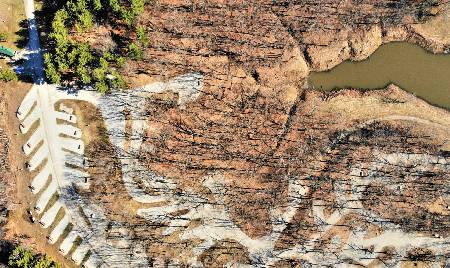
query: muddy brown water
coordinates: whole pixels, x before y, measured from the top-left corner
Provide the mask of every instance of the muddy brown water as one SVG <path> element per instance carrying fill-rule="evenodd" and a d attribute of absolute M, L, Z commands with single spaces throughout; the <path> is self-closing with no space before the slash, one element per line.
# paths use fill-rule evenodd
<path fill-rule="evenodd" d="M 431 104 L 445 108 L 450 110 L 450 54 L 433 54 L 416 45 L 404 42 L 395 42 L 382 45 L 366 60 L 358 62 L 346 61 L 340 64 L 328 71 L 311 73 L 308 83 L 316 89 L 328 91 L 344 88 L 371 89 L 382 88 L 391 83 L 393 83 L 405 90 L 423 99 Z"/>

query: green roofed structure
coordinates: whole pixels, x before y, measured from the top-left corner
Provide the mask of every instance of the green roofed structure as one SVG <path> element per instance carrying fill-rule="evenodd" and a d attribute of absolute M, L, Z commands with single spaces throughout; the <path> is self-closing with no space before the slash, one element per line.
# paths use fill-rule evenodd
<path fill-rule="evenodd" d="M 10 48 L 0 45 L 0 55 L 5 55 L 9 57 L 13 57 L 15 55 L 16 51 Z"/>

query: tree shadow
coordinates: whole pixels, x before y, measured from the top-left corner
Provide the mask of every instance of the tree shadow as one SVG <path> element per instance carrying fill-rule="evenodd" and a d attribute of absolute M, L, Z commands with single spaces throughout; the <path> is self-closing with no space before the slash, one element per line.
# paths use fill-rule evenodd
<path fill-rule="evenodd" d="M 16 32 L 15 33 L 18 37 L 15 43 L 15 44 L 18 48 L 23 49 L 28 45 L 29 39 L 28 25 L 28 21 L 29 20 L 25 19 L 19 22 L 20 29 Z"/>
<path fill-rule="evenodd" d="M 45 45 L 48 37 L 46 33 L 49 33 L 51 30 L 51 26 L 55 13 L 65 5 L 69 1 L 65 0 L 38 0 L 34 2 L 42 3 L 41 9 L 35 11 L 35 15 L 41 38 L 41 43 Z"/>
<path fill-rule="evenodd" d="M 10 61 L 6 63 L 10 68 L 14 70 L 17 76 L 19 81 L 27 83 L 32 83 L 34 82 L 32 73 L 28 70 L 27 63 L 27 59 L 22 58 L 14 61 Z"/>
<path fill-rule="evenodd" d="M 0 239 L 0 264 L 8 265 L 8 259 L 14 249 L 15 246 L 14 245 L 11 241 Z"/>
<path fill-rule="evenodd" d="M 18 77 L 19 81 L 29 83 L 33 83 L 33 79 L 28 70 L 27 69 L 27 59 L 23 58 L 20 58 L 16 60 L 9 60 L 7 63 L 10 68 L 14 69 Z M 17 35 L 17 39 L 14 44 L 20 49 L 26 49 L 29 43 L 29 33 L 28 26 L 29 28 L 29 23 L 27 19 L 24 19 L 19 22 L 20 29 L 14 33 Z"/>

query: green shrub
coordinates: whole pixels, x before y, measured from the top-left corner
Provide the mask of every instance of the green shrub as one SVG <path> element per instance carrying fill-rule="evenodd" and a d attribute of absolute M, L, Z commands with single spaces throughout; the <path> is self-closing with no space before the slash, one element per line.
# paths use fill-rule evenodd
<path fill-rule="evenodd" d="M 116 57 L 115 61 L 118 66 L 119 67 L 123 67 L 125 65 L 126 59 L 127 58 L 123 57 L 119 56 L 120 57 Z"/>
<path fill-rule="evenodd" d="M 34 266 L 34 268 L 60 268 L 60 265 L 55 263 L 47 256 L 41 256 L 36 262 Z"/>
<path fill-rule="evenodd" d="M 143 55 L 143 52 L 140 46 L 135 43 L 131 43 L 128 48 L 129 52 L 129 56 L 134 59 L 137 60 L 142 59 Z"/>
<path fill-rule="evenodd" d="M 131 7 L 127 7 L 123 6 L 121 9 L 121 13 L 122 17 L 126 22 L 128 25 L 132 25 L 138 15 L 144 12 L 145 0 L 131 0 Z"/>
<path fill-rule="evenodd" d="M 131 9 L 133 13 L 134 18 L 135 17 L 144 12 L 145 0 L 131 0 Z"/>
<path fill-rule="evenodd" d="M 7 34 L 3 32 L 0 32 L 0 42 L 6 42 L 7 40 Z"/>
<path fill-rule="evenodd" d="M 115 77 L 114 78 L 111 82 L 112 88 L 119 89 L 123 89 L 127 88 L 127 84 L 123 77 L 118 72 L 114 71 L 110 74 Z"/>
<path fill-rule="evenodd" d="M 33 267 L 33 264 L 35 260 L 35 256 L 28 250 L 19 246 L 18 247 L 17 246 L 9 257 L 8 264 L 9 266 L 15 268 L 15 267 L 19 268 L 23 267 L 24 268 L 29 268 Z"/>
<path fill-rule="evenodd" d="M 149 43 L 149 40 L 146 32 L 144 27 L 142 26 L 138 26 L 136 30 L 136 32 L 138 39 L 142 45 L 143 47 L 147 47 Z"/>
<path fill-rule="evenodd" d="M 96 82 L 95 85 L 95 89 L 101 93 L 105 93 L 109 91 L 107 84 L 103 81 L 101 82 Z"/>
<path fill-rule="evenodd" d="M 12 81 L 17 81 L 18 79 L 17 75 L 16 74 L 13 70 L 9 69 L 4 69 L 0 70 L 0 80 L 3 81 L 7 82 Z"/>
<path fill-rule="evenodd" d="M 102 9 L 102 5 L 101 0 L 93 0 L 93 4 L 95 12 L 96 11 L 98 11 Z"/>
<path fill-rule="evenodd" d="M 111 9 L 115 12 L 119 12 L 121 8 L 121 7 L 118 0 L 109 0 L 109 4 Z"/>

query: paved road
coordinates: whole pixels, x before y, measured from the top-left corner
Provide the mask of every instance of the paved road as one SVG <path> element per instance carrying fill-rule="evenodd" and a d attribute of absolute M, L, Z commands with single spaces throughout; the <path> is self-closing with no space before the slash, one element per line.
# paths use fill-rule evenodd
<path fill-rule="evenodd" d="M 26 16 L 28 21 L 29 37 L 28 49 L 29 51 L 29 61 L 28 63 L 32 73 L 34 83 L 39 84 L 43 84 L 45 81 L 43 60 L 39 37 L 38 29 L 37 24 L 34 13 L 35 12 L 34 5 L 34 0 L 24 0 L 25 10 Z"/>

